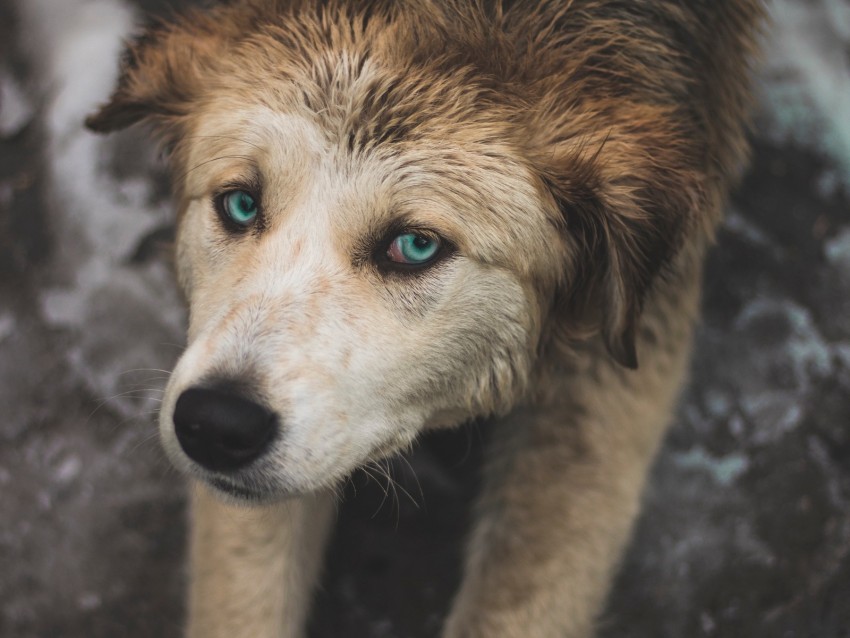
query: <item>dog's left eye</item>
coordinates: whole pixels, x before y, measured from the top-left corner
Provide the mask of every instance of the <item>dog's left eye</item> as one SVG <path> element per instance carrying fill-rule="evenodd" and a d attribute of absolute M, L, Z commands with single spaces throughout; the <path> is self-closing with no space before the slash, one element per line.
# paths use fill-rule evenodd
<path fill-rule="evenodd" d="M 217 204 L 220 212 L 227 220 L 241 227 L 247 227 L 254 223 L 257 217 L 259 210 L 257 202 L 253 195 L 244 190 L 233 190 L 224 193 L 219 196 Z"/>
<path fill-rule="evenodd" d="M 386 255 L 391 262 L 407 265 L 424 265 L 432 261 L 440 253 L 441 243 L 437 238 L 411 232 L 399 235 L 389 245 Z"/>

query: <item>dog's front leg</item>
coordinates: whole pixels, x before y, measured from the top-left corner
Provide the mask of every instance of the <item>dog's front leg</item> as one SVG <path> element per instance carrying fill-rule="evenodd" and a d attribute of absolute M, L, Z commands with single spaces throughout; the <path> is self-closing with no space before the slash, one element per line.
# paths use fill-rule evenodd
<path fill-rule="evenodd" d="M 686 358 L 684 341 L 661 361 L 650 362 L 636 373 L 601 364 L 557 382 L 550 402 L 520 410 L 499 423 L 491 454 L 468 553 L 464 580 L 444 632 L 444 638 L 589 638 L 637 512 L 645 476 L 666 423 Z"/>
<path fill-rule="evenodd" d="M 334 511 L 333 498 L 329 493 L 296 498 L 274 505 L 258 507 L 237 507 L 223 503 L 201 485 L 195 485 L 192 497 L 188 638 L 301 638 L 304 634 L 311 592 L 319 571 L 323 549 Z"/>

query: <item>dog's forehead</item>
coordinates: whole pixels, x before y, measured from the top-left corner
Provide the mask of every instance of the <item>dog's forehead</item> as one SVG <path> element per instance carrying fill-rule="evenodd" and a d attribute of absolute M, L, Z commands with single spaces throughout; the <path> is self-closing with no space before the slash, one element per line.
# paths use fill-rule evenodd
<path fill-rule="evenodd" d="M 494 92 L 485 90 L 481 78 L 469 68 L 462 69 L 415 62 L 400 52 L 405 46 L 390 47 L 371 41 L 367 43 L 311 42 L 297 55 L 285 48 L 250 46 L 251 39 L 227 53 L 211 73 L 210 88 L 200 100 L 201 112 L 217 111 L 221 114 L 247 110 L 246 106 L 265 106 L 270 112 L 298 114 L 314 122 L 330 144 L 343 146 L 353 152 L 413 142 L 453 139 L 457 143 L 504 144 L 512 137 L 517 137 L 514 123 L 519 117 L 504 99 L 494 99 Z"/>
<path fill-rule="evenodd" d="M 476 121 L 446 123 L 444 127 L 432 122 L 429 129 L 408 140 L 388 139 L 379 128 L 372 131 L 372 140 L 353 141 L 352 136 L 362 134 L 364 115 L 352 104 L 344 117 L 330 118 L 294 98 L 279 100 L 275 107 L 262 103 L 237 104 L 232 98 L 222 98 L 203 105 L 184 141 L 183 187 L 190 198 L 200 197 L 224 185 L 249 181 L 253 178 L 274 190 L 292 192 L 317 179 L 336 180 L 337 184 L 322 184 L 326 188 L 338 188 L 345 182 L 357 181 L 365 194 L 370 191 L 418 193 L 420 197 L 485 202 L 494 198 L 508 202 L 519 193 L 528 197 L 536 195 L 532 173 L 512 144 L 489 127 L 482 128 Z"/>

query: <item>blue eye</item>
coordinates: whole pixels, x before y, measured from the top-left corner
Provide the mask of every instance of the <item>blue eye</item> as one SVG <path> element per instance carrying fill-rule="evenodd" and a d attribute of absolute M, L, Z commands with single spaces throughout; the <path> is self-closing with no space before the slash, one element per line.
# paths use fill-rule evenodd
<path fill-rule="evenodd" d="M 439 240 L 416 233 L 404 233 L 394 238 L 387 251 L 387 257 L 394 263 L 410 265 L 422 265 L 432 260 L 440 252 L 441 244 Z"/>
<path fill-rule="evenodd" d="M 231 221 L 240 226 L 246 227 L 252 224 L 255 220 L 258 214 L 258 209 L 257 202 L 251 194 L 243 190 L 233 190 L 222 195 L 220 201 L 223 214 Z"/>

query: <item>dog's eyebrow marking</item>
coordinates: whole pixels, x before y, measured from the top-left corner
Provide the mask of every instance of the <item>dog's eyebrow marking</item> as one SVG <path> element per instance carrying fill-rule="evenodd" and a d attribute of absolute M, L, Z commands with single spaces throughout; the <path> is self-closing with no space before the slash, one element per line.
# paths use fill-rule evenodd
<path fill-rule="evenodd" d="M 192 172 L 204 166 L 213 162 L 228 159 L 241 159 L 254 164 L 254 158 L 243 155 L 224 155 L 226 156 L 221 156 L 204 161 L 192 167 L 179 176 L 179 180 L 181 181 L 187 177 Z"/>
<path fill-rule="evenodd" d="M 260 151 L 265 151 L 264 148 L 243 138 L 229 135 L 193 135 L 185 138 L 186 140 L 201 139 L 228 139 L 240 142 L 253 147 Z"/>

